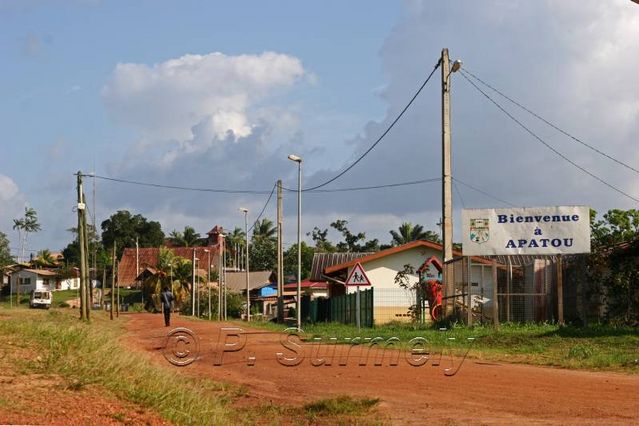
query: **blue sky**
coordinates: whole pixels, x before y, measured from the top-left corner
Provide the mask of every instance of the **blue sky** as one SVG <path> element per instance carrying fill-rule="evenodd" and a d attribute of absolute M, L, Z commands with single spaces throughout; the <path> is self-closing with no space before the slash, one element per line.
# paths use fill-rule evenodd
<path fill-rule="evenodd" d="M 284 154 L 294 151 L 304 156 L 305 181 L 311 184 L 331 176 L 367 148 L 405 104 L 437 60 L 442 47 L 450 47 L 453 58 L 461 57 L 466 67 L 590 143 L 637 167 L 639 156 L 633 146 L 638 130 L 639 7 L 626 0 L 603 3 L 596 1 L 535 2 L 511 1 L 394 2 L 128 1 L 0 1 L 0 123 L 3 153 L 0 157 L 0 228 L 18 245 L 11 223 L 27 203 L 39 212 L 44 231 L 30 238 L 30 249 L 61 249 L 71 237 L 65 230 L 74 224 L 74 171 L 80 169 L 114 177 L 200 187 L 269 189 L 278 177 L 293 187 L 296 172 Z M 635 203 L 577 171 L 516 128 L 459 78 L 453 91 L 454 175 L 516 205 L 587 204 L 600 210 L 637 207 Z M 439 176 L 439 74 L 377 151 L 331 187 L 379 184 Z M 305 232 L 339 218 L 349 219 L 354 229 L 385 241 L 402 221 L 418 222 L 435 231 L 441 205 L 437 184 L 386 191 L 305 197 Z M 255 213 L 264 205 L 265 196 L 212 196 L 120 186 L 97 181 L 97 222 L 119 209 L 129 209 L 161 222 L 166 232 L 192 224 L 202 234 L 216 224 L 231 228 L 243 222 L 236 208 L 246 205 Z M 542 136 L 576 161 L 626 191 L 639 197 L 638 177 L 527 119 Z M 494 201 L 461 186 L 456 193 L 455 208 L 502 206 Z M 293 238 L 294 199 L 287 200 L 288 238 Z M 176 78 L 172 68 L 184 73 Z"/>

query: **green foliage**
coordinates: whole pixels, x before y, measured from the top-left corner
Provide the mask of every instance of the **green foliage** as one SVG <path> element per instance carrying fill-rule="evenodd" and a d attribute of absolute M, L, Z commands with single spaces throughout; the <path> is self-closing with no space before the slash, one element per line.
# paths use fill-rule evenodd
<path fill-rule="evenodd" d="M 175 246 L 182 247 L 193 247 L 202 245 L 202 241 L 199 233 L 196 233 L 195 228 L 186 225 L 183 232 L 174 230 L 170 233 L 169 237 L 171 241 Z"/>
<path fill-rule="evenodd" d="M 314 249 L 302 241 L 301 244 L 302 249 L 301 254 L 301 279 L 305 279 L 309 277 L 311 272 L 312 262 L 314 254 Z M 298 259 L 297 244 L 293 244 L 289 249 L 284 252 L 284 274 L 297 276 L 297 265 Z"/>
<path fill-rule="evenodd" d="M 305 405 L 304 408 L 308 413 L 329 415 L 354 414 L 366 412 L 378 404 L 380 400 L 376 398 L 365 398 L 359 399 L 353 398 L 350 396 L 344 395 L 337 397 L 319 400 Z"/>
<path fill-rule="evenodd" d="M 336 220 L 329 225 L 342 234 L 344 241 L 337 243 L 336 247 L 338 252 L 373 252 L 379 250 L 379 241 L 376 239 L 365 241 L 366 237 L 365 233 L 361 232 L 354 235 L 347 227 L 348 221 L 344 220 Z"/>
<path fill-rule="evenodd" d="M 164 245 L 164 235 L 159 222 L 149 221 L 140 214 L 132 215 L 129 211 L 121 210 L 111 216 L 101 224 L 102 234 L 102 240 L 105 247 L 113 247 L 114 242 L 117 241 L 117 257 L 120 258 L 125 247 L 135 247 L 136 236 L 140 247 L 158 247 Z"/>
<path fill-rule="evenodd" d="M 337 249 L 328 239 L 328 228 L 321 229 L 315 226 L 311 233 L 307 233 L 307 236 L 311 236 L 311 237 L 315 244 L 315 248 L 316 252 L 325 253 L 331 253 L 336 251 Z"/>
<path fill-rule="evenodd" d="M 271 220 L 267 218 L 264 218 L 260 221 L 256 222 L 254 226 L 253 231 L 252 241 L 255 242 L 265 240 L 276 241 L 277 237 L 277 228 Z"/>
<path fill-rule="evenodd" d="M 399 227 L 398 231 L 392 230 L 390 232 L 392 238 L 391 243 L 392 246 L 397 246 L 418 240 L 429 240 L 435 242 L 441 242 L 438 234 L 429 230 L 425 231 L 422 225 L 417 224 L 415 225 L 409 222 L 404 222 Z"/>
<path fill-rule="evenodd" d="M 639 210 L 625 210 L 613 209 L 604 214 L 602 220 L 597 220 L 597 213 L 591 209 L 591 240 L 592 251 L 587 260 L 587 273 L 589 284 L 586 294 L 587 299 L 595 305 L 604 301 L 606 309 L 605 319 L 611 323 L 634 325 L 639 324 L 639 269 L 637 265 L 639 258 Z"/>
<path fill-rule="evenodd" d="M 6 234 L 0 231 L 0 268 L 14 263 L 14 260 L 11 254 L 10 248 L 10 244 Z"/>
<path fill-rule="evenodd" d="M 271 271 L 275 270 L 277 261 L 277 246 L 276 242 L 268 238 L 260 238 L 256 239 L 254 238 L 249 250 L 250 262 L 249 267 L 251 271 L 262 270 L 267 270 Z"/>

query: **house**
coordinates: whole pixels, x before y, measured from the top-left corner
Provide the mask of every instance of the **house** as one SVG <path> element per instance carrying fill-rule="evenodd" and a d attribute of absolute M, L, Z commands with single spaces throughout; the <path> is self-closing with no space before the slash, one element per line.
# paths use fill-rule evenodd
<path fill-rule="evenodd" d="M 249 290 L 251 306 L 259 306 L 260 313 L 268 317 L 272 317 L 276 313 L 277 299 L 277 292 L 274 274 L 270 271 L 249 271 Z M 228 272 L 225 273 L 226 279 L 226 287 L 229 292 L 242 294 L 246 294 L 246 271 L 238 271 Z"/>
<path fill-rule="evenodd" d="M 373 289 L 373 316 L 375 324 L 379 324 L 394 321 L 410 321 L 412 317 L 410 307 L 416 304 L 416 296 L 414 291 L 401 287 L 397 281 L 398 273 L 403 272 L 402 277 L 409 288 L 419 281 L 421 275 L 423 280 L 433 279 L 441 280 L 441 263 L 442 245 L 431 241 L 420 240 L 374 253 L 341 253 L 345 261 L 337 262 L 340 256 L 318 256 L 316 266 L 314 257 L 313 274 L 327 280 L 329 297 L 333 298 L 356 292 L 356 287 L 346 287 L 344 283 L 354 267 L 358 262 L 362 265 Z M 471 290 L 475 294 L 492 294 L 492 275 L 483 272 L 484 266 L 489 268 L 492 264 L 491 260 L 473 256 L 471 264 L 471 284 L 478 289 Z M 489 312 L 489 300 L 485 298 L 481 300 L 486 302 L 486 311 Z M 462 256 L 461 252 L 455 251 L 454 256 Z M 462 296 L 459 292 L 459 303 L 463 303 Z"/>
<path fill-rule="evenodd" d="M 11 292 L 15 295 L 17 291 L 21 294 L 29 293 L 32 291 L 51 291 L 55 289 L 58 276 L 57 272 L 45 269 L 36 269 L 22 268 L 11 273 Z"/>
<path fill-rule="evenodd" d="M 118 265 L 117 276 L 117 286 L 122 287 L 134 287 L 139 285 L 138 277 L 147 267 L 156 268 L 158 263 L 160 248 L 125 248 Z M 219 259 L 219 250 L 220 244 L 214 246 L 196 247 L 166 247 L 175 255 L 191 261 L 195 253 L 198 269 L 202 269 L 206 272 L 206 266 L 209 261 L 213 269 L 218 265 Z"/>
<path fill-rule="evenodd" d="M 309 295 L 312 300 L 321 297 L 328 297 L 328 283 L 325 281 L 313 281 L 309 279 L 300 282 L 300 286 L 302 295 Z M 296 297 L 297 293 L 297 282 L 292 282 L 283 285 L 283 294 L 285 297 L 288 296 Z"/>

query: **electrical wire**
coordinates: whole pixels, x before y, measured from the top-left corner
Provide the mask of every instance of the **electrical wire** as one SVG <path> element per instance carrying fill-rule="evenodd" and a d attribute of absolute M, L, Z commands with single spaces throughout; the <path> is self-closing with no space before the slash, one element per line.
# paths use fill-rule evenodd
<path fill-rule="evenodd" d="M 216 193 L 235 194 L 250 194 L 259 195 L 268 194 L 268 191 L 254 190 L 242 190 L 220 189 L 189 187 L 169 185 L 136 181 L 89 174 L 83 175 L 84 176 L 93 177 L 104 180 L 135 185 L 169 189 L 191 191 Z"/>
<path fill-rule="evenodd" d="M 506 205 L 513 207 L 517 207 L 517 206 L 509 202 L 499 198 L 487 192 L 473 186 L 456 178 L 452 177 L 452 178 L 454 182 L 458 182 L 463 185 L 477 192 L 489 197 Z"/>
<path fill-rule="evenodd" d="M 258 223 L 260 219 L 264 213 L 267 207 L 271 200 L 277 185 L 278 184 L 274 184 L 269 196 L 260 213 L 255 220 L 253 224 L 248 230 L 248 232 L 251 232 L 255 226 L 257 226 Z"/>
<path fill-rule="evenodd" d="M 328 193 L 343 192 L 358 191 L 378 189 L 400 187 L 434 182 L 441 181 L 441 178 L 431 178 L 429 179 L 417 180 L 405 182 L 386 184 L 371 186 L 355 187 L 345 188 L 318 190 L 308 191 L 309 194 Z M 296 189 L 291 191 L 296 192 Z"/>
<path fill-rule="evenodd" d="M 598 176 L 581 166 L 553 147 L 529 128 L 516 118 L 501 105 L 496 101 L 469 78 L 465 75 L 461 74 L 463 78 L 507 116 L 537 140 L 557 155 L 578 169 L 617 192 L 638 203 L 639 203 L 639 199 L 638 199 L 609 183 L 602 178 Z"/>
<path fill-rule="evenodd" d="M 590 149 L 599 154 L 636 173 L 639 173 L 639 170 L 617 159 L 595 147 L 583 141 L 577 137 L 562 129 L 557 125 L 551 122 L 533 111 L 510 97 L 504 93 L 475 75 L 466 68 L 459 71 L 463 74 L 466 73 L 480 83 L 492 90 L 505 99 L 536 118 L 564 135 Z"/>
<path fill-rule="evenodd" d="M 406 112 L 429 81 L 439 66 L 441 61 L 438 61 L 429 75 L 399 114 L 391 123 L 387 128 L 370 147 L 351 164 L 347 168 L 328 180 L 318 185 L 308 188 L 306 188 L 302 191 L 312 191 L 323 187 L 333 182 L 341 177 L 354 167 L 379 144 Z"/>
<path fill-rule="evenodd" d="M 462 206 L 464 209 L 466 208 L 464 200 L 462 195 L 455 180 L 453 180 L 453 185 L 459 197 L 462 204 Z"/>

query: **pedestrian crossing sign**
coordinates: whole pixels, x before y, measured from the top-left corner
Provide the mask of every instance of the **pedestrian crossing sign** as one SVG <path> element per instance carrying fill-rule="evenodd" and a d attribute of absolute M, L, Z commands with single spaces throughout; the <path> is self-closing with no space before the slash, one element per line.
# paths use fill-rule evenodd
<path fill-rule="evenodd" d="M 365 272 L 361 264 L 358 262 L 353 268 L 347 279 L 345 283 L 346 286 L 370 286 L 372 285 Z"/>

